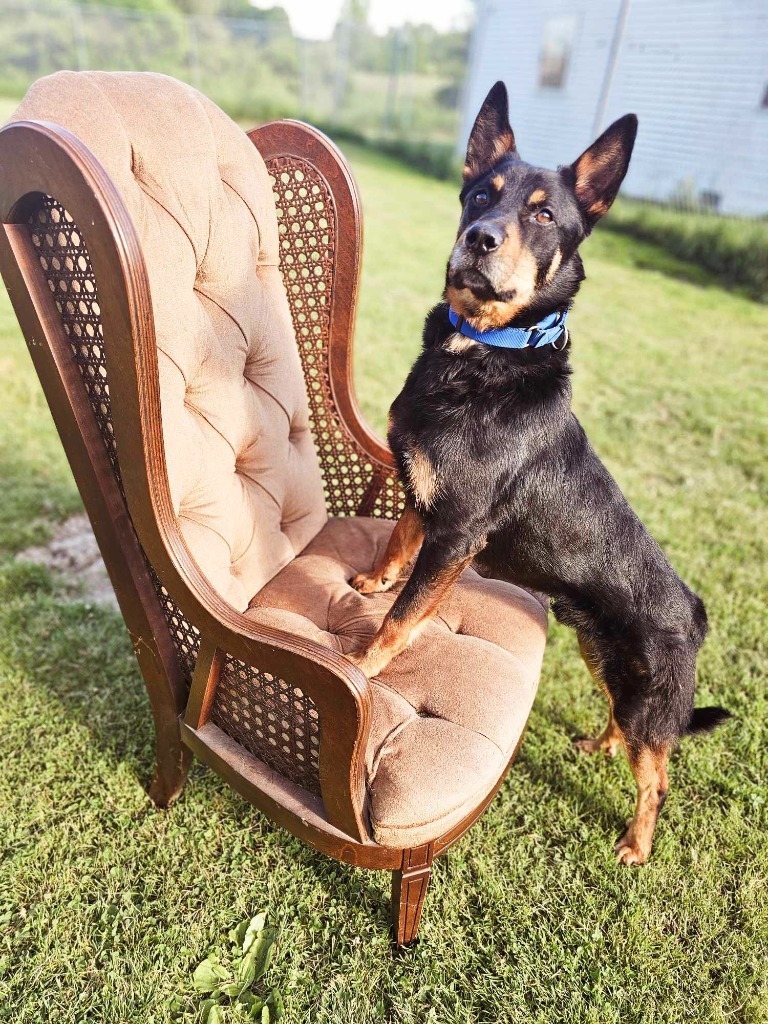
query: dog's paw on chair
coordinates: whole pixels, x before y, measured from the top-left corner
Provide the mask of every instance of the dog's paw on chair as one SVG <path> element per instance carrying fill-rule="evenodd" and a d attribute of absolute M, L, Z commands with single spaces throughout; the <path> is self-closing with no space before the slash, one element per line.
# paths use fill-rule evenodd
<path fill-rule="evenodd" d="M 388 591 L 397 580 L 394 578 L 390 579 L 375 573 L 358 573 L 350 582 L 353 589 L 362 594 L 382 593 Z"/>
<path fill-rule="evenodd" d="M 355 650 L 347 652 L 345 656 L 362 671 L 365 676 L 370 679 L 373 673 L 372 670 L 373 666 L 369 663 L 368 655 L 369 651 L 368 645 Z"/>

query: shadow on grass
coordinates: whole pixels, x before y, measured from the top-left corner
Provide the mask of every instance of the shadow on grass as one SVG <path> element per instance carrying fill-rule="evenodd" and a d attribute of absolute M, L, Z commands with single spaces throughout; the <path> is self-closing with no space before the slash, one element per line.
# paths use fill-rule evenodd
<path fill-rule="evenodd" d="M 149 704 L 123 621 L 118 614 L 83 603 L 64 603 L 57 599 L 57 585 L 47 570 L 34 564 L 12 563 L 0 569 L 0 631 L 4 637 L 4 660 L 12 675 L 20 675 L 27 686 L 56 701 L 65 718 L 86 729 L 95 746 L 114 766 L 125 765 L 146 791 L 154 764 L 154 728 Z M 310 870 L 330 897 L 342 890 L 346 898 L 376 908 L 377 923 L 384 931 L 389 925 L 389 904 L 382 899 L 381 884 L 369 871 L 357 871 L 309 848 L 263 816 L 199 761 L 179 799 L 186 816 L 193 815 L 202 830 L 208 826 L 212 805 L 238 829 L 252 832 L 256 813 L 261 836 L 279 835 L 290 851 L 292 863 Z M 159 815 L 167 812 L 152 809 Z"/>

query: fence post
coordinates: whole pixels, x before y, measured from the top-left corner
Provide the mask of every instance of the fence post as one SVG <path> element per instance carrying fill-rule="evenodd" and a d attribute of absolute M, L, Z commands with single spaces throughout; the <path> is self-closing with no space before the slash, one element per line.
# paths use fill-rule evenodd
<path fill-rule="evenodd" d="M 70 8 L 72 17 L 74 43 L 76 50 L 78 71 L 87 70 L 89 61 L 82 14 L 82 10 L 78 5 L 74 5 Z"/>
<path fill-rule="evenodd" d="M 343 9 L 343 14 L 338 24 L 337 45 L 337 61 L 334 88 L 332 122 L 335 126 L 339 125 L 345 97 L 349 65 L 352 28 L 352 20 L 349 9 L 346 5 Z"/>
<path fill-rule="evenodd" d="M 392 40 L 390 70 L 383 122 L 383 127 L 386 132 L 391 131 L 394 126 L 397 102 L 402 43 L 402 34 L 403 30 L 401 26 L 394 29 Z"/>
<path fill-rule="evenodd" d="M 306 121 L 309 107 L 309 40 L 297 37 L 296 41 L 299 66 L 300 83 L 299 102 L 299 119 Z"/>
<path fill-rule="evenodd" d="M 194 15 L 190 15 L 186 18 L 189 38 L 190 71 L 194 86 L 198 91 L 202 91 L 199 46 L 199 41 L 196 18 Z"/>

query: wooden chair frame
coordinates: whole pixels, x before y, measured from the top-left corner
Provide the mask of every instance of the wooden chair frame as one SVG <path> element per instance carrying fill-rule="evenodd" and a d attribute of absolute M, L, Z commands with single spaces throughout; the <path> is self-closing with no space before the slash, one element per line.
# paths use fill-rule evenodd
<path fill-rule="evenodd" d="M 47 122 L 17 122 L 0 131 L 0 268 L 113 584 L 147 689 L 156 726 L 156 766 L 149 794 L 156 805 L 168 806 L 182 789 L 193 752 L 263 813 L 311 846 L 352 865 L 393 871 L 392 908 L 396 943 L 403 945 L 415 939 L 433 860 L 460 837 L 489 804 L 507 771 L 472 812 L 448 833 L 417 849 L 393 849 L 375 844 L 366 821 L 364 758 L 372 706 L 370 685 L 357 667 L 342 655 L 319 644 L 255 623 L 229 606 L 203 576 L 184 544 L 171 503 L 163 448 L 155 334 L 147 273 L 137 235 L 124 203 L 103 167 L 79 139 L 63 128 Z M 250 137 L 275 176 L 286 161 L 297 161 L 320 181 L 331 198 L 333 257 L 329 336 L 322 371 L 328 384 L 334 421 L 365 467 L 366 481 L 351 510 L 363 514 L 397 514 L 392 502 L 381 505 L 383 489 L 396 494 L 395 466 L 387 445 L 366 426 L 357 407 L 352 377 L 352 344 L 362 245 L 361 201 L 343 157 L 322 133 L 297 121 L 278 121 L 252 131 Z M 209 719 L 225 655 L 298 686 L 315 704 L 321 725 L 319 755 L 320 796 L 279 775 Z M 112 417 L 120 466 L 116 474 L 31 237 L 30 219 L 45 196 L 54 197 L 84 231 L 99 295 Z M 157 585 L 199 634 L 200 646 L 189 689 Z"/>

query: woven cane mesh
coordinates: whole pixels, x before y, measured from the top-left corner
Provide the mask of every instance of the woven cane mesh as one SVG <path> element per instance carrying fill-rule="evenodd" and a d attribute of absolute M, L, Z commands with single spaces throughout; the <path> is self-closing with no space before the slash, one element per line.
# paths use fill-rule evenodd
<path fill-rule="evenodd" d="M 60 317 L 74 359 L 77 365 L 118 485 L 125 501 L 112 419 L 102 320 L 95 277 L 83 235 L 71 216 L 55 199 L 45 195 L 28 221 L 31 240 Z M 148 568 L 172 637 L 183 676 L 190 683 L 200 644 L 200 632 L 186 619 L 170 597 L 147 560 Z"/>
<path fill-rule="evenodd" d="M 334 515 L 369 515 L 396 519 L 403 507 L 403 494 L 393 471 L 372 463 L 367 453 L 345 430 L 334 403 L 331 389 L 329 358 L 331 297 L 335 267 L 335 209 L 328 184 L 315 167 L 298 157 L 280 156 L 267 161 L 276 202 L 280 241 L 281 273 L 286 290 L 308 391 L 311 427 L 321 466 L 328 509 Z"/>
<path fill-rule="evenodd" d="M 247 750 L 283 776 L 313 793 L 320 794 L 319 761 L 320 727 L 318 712 L 313 702 L 302 690 L 271 674 L 247 665 L 227 654 L 221 673 L 211 714 L 211 720 Z"/>

